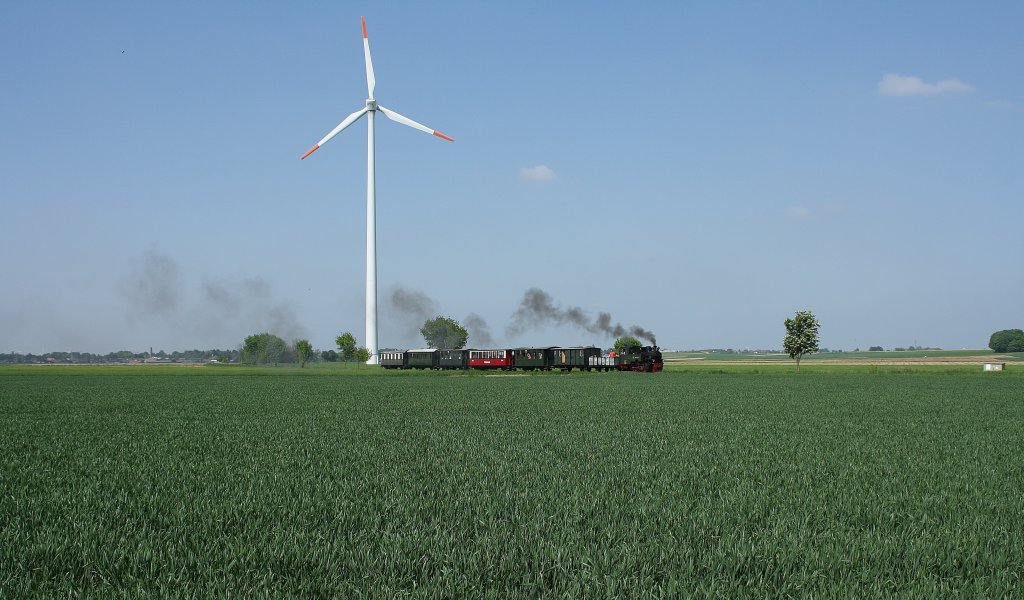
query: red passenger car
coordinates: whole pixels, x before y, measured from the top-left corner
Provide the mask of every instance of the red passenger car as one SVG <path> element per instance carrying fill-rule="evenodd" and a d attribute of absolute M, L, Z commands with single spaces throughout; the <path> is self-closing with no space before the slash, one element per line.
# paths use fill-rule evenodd
<path fill-rule="evenodd" d="M 470 368 L 510 369 L 512 365 L 512 352 L 509 350 L 470 350 L 468 363 Z"/>

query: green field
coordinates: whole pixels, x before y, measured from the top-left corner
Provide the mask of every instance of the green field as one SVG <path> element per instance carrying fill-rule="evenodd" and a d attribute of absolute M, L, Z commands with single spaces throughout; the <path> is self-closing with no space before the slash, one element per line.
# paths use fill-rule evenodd
<path fill-rule="evenodd" d="M 690 594 L 857 597 L 875 595 L 1020 597 L 1024 585 L 1024 370 L 1014 364 L 1008 372 L 983 374 L 976 368 L 861 370 L 811 366 L 796 376 L 789 370 L 677 368 L 655 375 L 629 373 L 505 376 L 453 373 L 390 373 L 364 368 L 0 367 L 0 598 L 52 595 L 338 596 L 676 596 Z"/>

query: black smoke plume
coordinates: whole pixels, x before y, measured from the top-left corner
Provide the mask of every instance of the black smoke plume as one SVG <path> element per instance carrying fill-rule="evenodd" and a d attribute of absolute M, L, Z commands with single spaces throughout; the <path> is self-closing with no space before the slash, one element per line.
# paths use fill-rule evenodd
<path fill-rule="evenodd" d="M 288 341 L 305 337 L 309 334 L 287 302 L 274 298 L 271 284 L 259 276 L 240 280 L 226 279 L 217 280 L 205 279 L 202 284 L 203 300 L 201 307 L 204 317 L 198 320 L 206 323 L 205 327 L 216 328 L 218 323 L 228 323 L 234 320 L 255 326 L 260 329 L 279 336 Z"/>
<path fill-rule="evenodd" d="M 549 294 L 537 288 L 530 288 L 525 293 L 519 307 L 512 316 L 512 322 L 506 330 L 508 336 L 515 337 L 529 329 L 547 324 L 563 325 L 567 324 L 575 326 L 594 334 L 604 334 L 614 338 L 631 335 L 656 345 L 655 333 L 636 325 L 627 327 L 617 323 L 612 323 L 611 314 L 601 311 L 593 321 L 581 307 L 572 306 L 565 308 L 556 305 Z"/>
<path fill-rule="evenodd" d="M 390 299 L 392 306 L 399 312 L 407 317 L 410 327 L 408 335 L 412 337 L 418 337 L 424 322 L 441 314 L 438 303 L 423 292 L 397 287 L 392 293 Z M 486 320 L 476 313 L 470 313 L 462 323 L 468 331 L 470 343 L 479 346 L 486 346 L 494 342 Z"/>
<path fill-rule="evenodd" d="M 402 330 L 400 337 L 405 340 L 414 344 L 423 339 L 421 329 L 426 321 L 439 315 L 438 303 L 423 292 L 397 287 L 392 292 L 390 296 L 390 303 L 392 307 L 398 314 L 399 318 L 395 320 L 396 325 Z"/>
<path fill-rule="evenodd" d="M 394 290 L 391 296 L 392 305 L 401 312 L 410 315 L 418 320 L 417 330 L 423 323 L 423 322 L 437 315 L 437 303 L 427 295 L 419 291 L 409 290 L 399 287 Z"/>
<path fill-rule="evenodd" d="M 493 343 L 493 339 L 490 333 L 487 322 L 480 316 L 475 313 L 470 313 L 465 319 L 464 323 L 468 331 L 471 346 L 485 347 Z"/>
<path fill-rule="evenodd" d="M 142 263 L 124 282 L 123 288 L 132 309 L 141 315 L 154 314 L 164 315 L 176 312 L 183 303 L 183 280 L 180 269 L 174 258 L 149 250 Z"/>
<path fill-rule="evenodd" d="M 260 277 L 241 279 L 204 279 L 197 292 L 186 280 L 177 262 L 173 257 L 151 250 L 121 284 L 128 306 L 126 313 L 130 324 L 148 326 L 152 331 L 148 335 L 164 337 L 181 337 L 188 343 L 223 344 L 225 340 L 241 340 L 244 335 L 266 331 L 290 341 L 308 335 L 287 301 L 274 297 L 271 284 Z"/>

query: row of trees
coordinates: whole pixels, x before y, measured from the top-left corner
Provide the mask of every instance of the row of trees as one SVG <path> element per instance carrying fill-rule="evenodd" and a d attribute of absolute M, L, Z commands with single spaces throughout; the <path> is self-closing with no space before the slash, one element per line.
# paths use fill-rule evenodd
<path fill-rule="evenodd" d="M 156 358 L 170 362 L 187 363 L 198 363 L 213 360 L 224 362 L 239 360 L 239 350 L 228 350 L 212 349 L 204 350 L 194 349 L 192 350 L 166 352 L 162 350 L 155 352 L 136 352 L 125 350 L 103 354 L 84 352 L 50 352 L 38 354 L 30 353 L 0 353 L 0 364 L 29 364 L 52 363 L 98 364 L 140 362 Z"/>
<path fill-rule="evenodd" d="M 941 350 L 937 348 L 911 345 L 907 347 L 894 347 L 891 351 L 900 352 L 907 351 L 930 350 Z M 869 352 L 878 352 L 885 351 L 884 347 L 880 346 L 870 346 L 868 349 Z M 855 348 L 854 352 L 860 352 L 859 348 Z"/>
<path fill-rule="evenodd" d="M 366 347 L 358 347 L 356 339 L 352 333 L 344 332 L 335 338 L 338 350 L 323 350 L 318 355 L 309 341 L 305 339 L 296 340 L 291 346 L 282 338 L 268 332 L 247 336 L 242 344 L 241 361 L 250 364 L 262 364 L 299 363 L 302 368 L 310 360 L 318 358 L 325 362 L 349 361 L 354 362 L 365 362 L 369 360 L 370 352 Z"/>

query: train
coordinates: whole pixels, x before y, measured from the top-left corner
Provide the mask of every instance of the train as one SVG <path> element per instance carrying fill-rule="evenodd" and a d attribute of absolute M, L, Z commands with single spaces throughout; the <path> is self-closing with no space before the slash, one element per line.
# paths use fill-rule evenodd
<path fill-rule="evenodd" d="M 659 372 L 663 370 L 664 364 L 661 350 L 656 346 L 631 346 L 624 348 L 622 352 L 604 354 L 601 349 L 593 346 L 583 347 L 551 347 L 488 349 L 417 349 L 401 351 L 382 351 L 379 356 L 379 364 L 386 369 L 478 370 L 529 371 L 547 371 L 558 370 L 568 372 L 573 370 L 605 372 L 616 371 Z"/>

